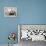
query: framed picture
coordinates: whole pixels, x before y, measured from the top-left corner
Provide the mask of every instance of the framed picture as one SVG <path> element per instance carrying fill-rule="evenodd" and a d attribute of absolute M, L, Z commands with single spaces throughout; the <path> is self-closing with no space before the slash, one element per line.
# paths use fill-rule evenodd
<path fill-rule="evenodd" d="M 37 25 L 25 24 L 21 24 L 19 25 L 18 26 L 18 39 L 19 37 L 18 41 L 20 42 L 21 40 L 25 40 L 38 41 L 46 41 L 46 25 Z"/>
<path fill-rule="evenodd" d="M 4 7 L 4 17 L 16 17 L 17 15 L 17 8 L 15 7 Z"/>

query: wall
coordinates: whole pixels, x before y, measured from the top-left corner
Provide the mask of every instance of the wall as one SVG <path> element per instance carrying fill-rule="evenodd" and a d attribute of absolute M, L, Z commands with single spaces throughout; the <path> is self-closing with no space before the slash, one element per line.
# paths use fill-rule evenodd
<path fill-rule="evenodd" d="M 8 34 L 11 32 L 16 32 L 16 34 L 18 34 L 17 31 L 18 33 L 17 29 L 17 25 L 19 22 L 19 15 L 15 18 L 16 17 L 11 18 L 13 17 L 9 18 L 11 17 L 7 18 L 9 17 L 4 17 L 4 7 L 9 7 L 7 6 L 13 7 L 11 6 L 19 8 L 17 7 L 18 5 L 16 0 L 0 0 L 0 44 L 7 44 L 9 42 L 8 39 Z M 18 43 L 17 38 L 15 42 L 17 43 L 17 41 Z M 19 10 L 18 9 L 18 11 L 19 11 Z M 18 12 L 18 14 L 19 14 L 19 13 Z"/>
<path fill-rule="evenodd" d="M 26 0 L 24 1 L 25 0 L 21 1 L 21 6 L 19 7 L 23 7 L 21 9 L 21 20 L 20 18 L 21 22 L 19 23 L 24 24 L 46 24 L 46 20 L 45 22 L 46 18 L 46 0 Z"/>
<path fill-rule="evenodd" d="M 14 32 L 18 32 L 17 29 L 17 25 L 20 24 L 46 24 L 46 0 L 0 0 L 0 44 L 7 44 L 8 42 L 7 35 L 8 37 L 9 32 L 12 32 L 10 31 Z M 17 7 L 18 11 L 18 16 L 15 18 L 8 18 L 4 17 L 4 11 L 3 10 L 5 6 L 10 6 Z M 16 42 L 17 42 L 17 41 L 16 40 Z"/>

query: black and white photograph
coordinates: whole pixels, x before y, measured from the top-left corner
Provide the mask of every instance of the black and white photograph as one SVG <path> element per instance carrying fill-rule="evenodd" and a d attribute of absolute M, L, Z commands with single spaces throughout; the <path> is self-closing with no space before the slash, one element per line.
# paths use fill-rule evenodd
<path fill-rule="evenodd" d="M 4 16 L 7 17 L 16 17 L 17 15 L 17 8 L 15 7 L 4 7 Z"/>
<path fill-rule="evenodd" d="M 33 46 L 38 45 L 39 46 L 44 44 L 42 43 L 46 43 L 46 25 L 37 25 L 25 24 L 22 24 L 18 25 L 18 37 L 19 45 L 22 46 Z"/>

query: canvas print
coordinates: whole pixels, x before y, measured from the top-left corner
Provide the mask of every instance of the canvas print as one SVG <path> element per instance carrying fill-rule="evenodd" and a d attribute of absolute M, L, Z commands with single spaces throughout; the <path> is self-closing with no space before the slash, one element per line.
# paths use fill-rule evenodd
<path fill-rule="evenodd" d="M 46 41 L 46 25 L 19 25 L 20 31 L 19 29 L 20 33 L 20 40 L 25 40 L 38 41 Z M 18 31 L 18 33 L 19 33 L 19 32 Z"/>
<path fill-rule="evenodd" d="M 4 16 L 7 17 L 16 17 L 17 15 L 17 8 L 15 7 L 4 7 Z"/>

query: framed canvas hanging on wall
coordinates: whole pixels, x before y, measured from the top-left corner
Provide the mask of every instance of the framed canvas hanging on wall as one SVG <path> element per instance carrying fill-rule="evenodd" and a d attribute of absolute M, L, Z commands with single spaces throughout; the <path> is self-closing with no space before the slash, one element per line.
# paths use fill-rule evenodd
<path fill-rule="evenodd" d="M 15 7 L 4 7 L 4 17 L 16 17 L 17 15 L 17 8 Z"/>
<path fill-rule="evenodd" d="M 46 41 L 46 25 L 38 25 L 40 24 L 36 25 L 38 24 L 32 25 L 34 24 L 21 24 L 19 25 L 18 26 L 18 39 L 19 37 L 18 41 L 20 42 L 21 40 L 25 40 L 38 41 Z"/>

